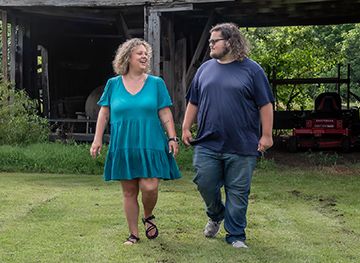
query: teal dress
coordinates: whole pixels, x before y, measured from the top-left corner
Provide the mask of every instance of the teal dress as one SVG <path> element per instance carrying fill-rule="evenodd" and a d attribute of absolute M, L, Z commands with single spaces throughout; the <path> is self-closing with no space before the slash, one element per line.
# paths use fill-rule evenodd
<path fill-rule="evenodd" d="M 98 103 L 99 106 L 104 106 L 109 107 L 110 113 L 110 142 L 104 169 L 104 180 L 129 180 L 137 178 L 158 178 L 167 180 L 180 178 L 181 176 L 173 155 L 169 151 L 167 138 L 158 115 L 158 110 L 172 105 L 171 100 L 164 82 L 161 78 L 152 75 L 148 75 L 143 87 L 139 92 L 133 95 L 128 92 L 123 83 L 121 76 L 114 77 L 108 80 L 103 93 Z"/>

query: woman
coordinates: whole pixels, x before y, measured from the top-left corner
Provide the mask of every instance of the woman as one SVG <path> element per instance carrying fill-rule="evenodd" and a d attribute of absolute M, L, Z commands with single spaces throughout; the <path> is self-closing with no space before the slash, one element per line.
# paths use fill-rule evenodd
<path fill-rule="evenodd" d="M 101 107 L 99 112 L 94 139 L 89 153 L 95 158 L 100 152 L 102 145 L 103 133 L 109 119 L 111 126 L 111 137 L 104 170 L 104 181 L 119 180 L 122 187 L 124 202 L 124 208 L 130 233 L 124 244 L 131 245 L 139 241 L 138 224 L 139 209 L 138 194 L 141 190 L 144 215 L 142 220 L 145 227 L 145 234 L 148 239 L 155 239 L 158 235 L 158 230 L 152 213 L 157 201 L 159 179 L 176 179 L 181 177 L 174 158 L 178 152 L 179 141 L 176 135 L 172 114 L 169 108 L 172 104 L 165 83 L 161 78 L 147 74 L 151 55 L 151 46 L 143 40 L 135 38 L 127 41 L 119 46 L 112 66 L 117 76 L 109 79 L 98 103 Z M 165 128 L 168 137 L 167 139 L 163 128 Z"/>

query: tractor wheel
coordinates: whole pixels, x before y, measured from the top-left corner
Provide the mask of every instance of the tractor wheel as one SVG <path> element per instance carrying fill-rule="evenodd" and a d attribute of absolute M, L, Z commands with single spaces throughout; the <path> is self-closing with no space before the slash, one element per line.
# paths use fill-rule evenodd
<path fill-rule="evenodd" d="M 298 140 L 296 136 L 290 136 L 289 138 L 287 147 L 289 152 L 293 153 L 297 152 L 298 149 L 298 145 L 297 147 Z"/>
<path fill-rule="evenodd" d="M 346 136 L 345 135 L 342 139 L 341 144 L 342 151 L 345 153 L 350 152 L 351 148 L 351 141 L 350 137 Z"/>

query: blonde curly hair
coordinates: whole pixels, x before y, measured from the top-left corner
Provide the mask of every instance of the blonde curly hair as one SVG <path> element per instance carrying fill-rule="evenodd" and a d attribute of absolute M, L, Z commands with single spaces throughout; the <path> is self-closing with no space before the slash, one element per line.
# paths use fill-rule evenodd
<path fill-rule="evenodd" d="M 242 33 L 240 32 L 239 28 L 236 24 L 232 23 L 220 23 L 222 24 L 218 24 L 211 28 L 210 33 L 215 32 L 221 32 L 222 37 L 228 41 L 230 46 L 230 51 L 233 56 L 235 60 L 240 61 L 247 57 L 250 51 L 250 47 L 249 43 Z"/>
<path fill-rule="evenodd" d="M 112 63 L 114 72 L 119 75 L 124 75 L 128 73 L 129 69 L 129 61 L 131 56 L 131 52 L 137 47 L 141 45 L 143 45 L 145 48 L 148 54 L 148 64 L 146 70 L 146 72 L 150 72 L 150 60 L 152 56 L 152 49 L 150 45 L 144 40 L 139 38 L 132 38 L 119 45 L 118 49 L 117 49 L 115 57 Z"/>

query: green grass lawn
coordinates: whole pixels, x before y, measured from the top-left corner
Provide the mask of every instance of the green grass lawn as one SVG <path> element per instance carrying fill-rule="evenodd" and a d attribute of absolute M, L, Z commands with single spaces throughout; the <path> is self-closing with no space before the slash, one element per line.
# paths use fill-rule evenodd
<path fill-rule="evenodd" d="M 161 182 L 159 201 L 155 213 L 160 233 L 159 238 L 150 241 L 145 238 L 144 231 L 141 231 L 141 242 L 135 246 L 125 246 L 121 243 L 129 235 L 122 207 L 121 193 L 118 182 L 105 183 L 99 175 L 65 175 L 43 174 L 0 173 L 0 262 L 195 262 L 360 262 L 360 202 L 359 185 L 360 178 L 355 172 L 338 174 L 322 169 L 289 169 L 271 166 L 267 169 L 258 169 L 254 175 L 248 215 L 247 242 L 250 248 L 246 250 L 237 250 L 224 242 L 225 231 L 223 229 L 215 240 L 203 238 L 202 231 L 207 219 L 202 202 L 192 180 L 193 172 L 184 172 L 184 177 L 176 181 Z"/>

